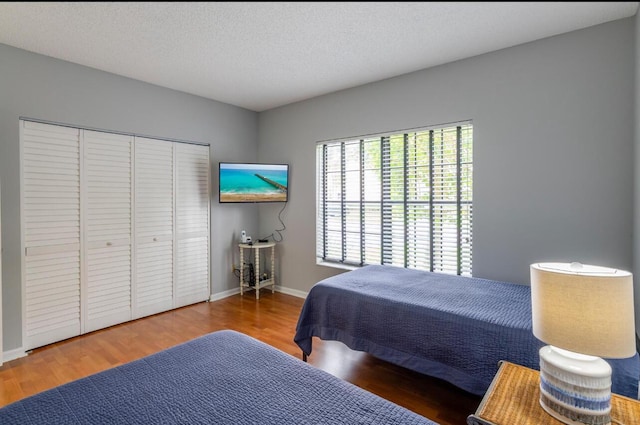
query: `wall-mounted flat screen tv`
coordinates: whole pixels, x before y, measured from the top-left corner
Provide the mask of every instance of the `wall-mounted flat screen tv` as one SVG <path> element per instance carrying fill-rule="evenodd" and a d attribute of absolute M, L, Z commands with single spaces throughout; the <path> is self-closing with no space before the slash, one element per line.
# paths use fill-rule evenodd
<path fill-rule="evenodd" d="M 289 170 L 288 164 L 242 163 L 219 162 L 219 203 L 247 203 L 270 202 L 288 202 Z"/>

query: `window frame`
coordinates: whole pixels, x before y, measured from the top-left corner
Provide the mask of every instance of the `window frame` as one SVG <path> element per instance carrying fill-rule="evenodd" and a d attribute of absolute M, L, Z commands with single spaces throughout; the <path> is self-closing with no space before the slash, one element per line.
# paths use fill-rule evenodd
<path fill-rule="evenodd" d="M 352 270 L 370 264 L 386 264 L 429 271 L 472 276 L 473 204 L 473 122 L 469 120 L 454 123 L 340 139 L 316 142 L 316 264 Z M 366 231 L 368 225 L 365 215 L 377 210 L 380 216 L 379 245 L 364 240 L 377 234 Z M 368 199 L 365 190 L 371 191 L 364 174 L 372 170 L 379 172 L 379 199 Z M 379 144 L 379 167 L 367 168 L 367 143 Z M 455 199 L 437 199 L 436 191 L 450 197 L 453 192 L 445 186 L 451 182 L 451 169 L 455 165 Z M 428 247 L 409 246 L 409 239 L 416 241 L 426 236 L 429 240 Z M 354 145 L 358 153 L 358 167 L 352 168 L 354 162 L 347 158 L 347 150 L 354 152 Z M 353 193 L 354 180 L 359 180 L 360 195 L 347 200 L 347 192 Z M 428 143 L 427 161 L 407 149 L 423 150 Z M 452 230 L 443 230 L 451 225 L 451 220 L 455 221 L 455 248 L 451 248 Z M 450 162 L 452 145 L 451 135 L 455 130 L 454 163 Z M 429 215 L 428 224 L 429 230 L 425 230 L 425 210 Z M 407 188 L 423 194 L 408 195 Z M 379 260 L 373 260 L 377 248 L 380 252 Z M 434 152 L 436 144 L 441 151 L 438 157 Z M 399 137 L 402 145 L 402 154 L 398 153 Z M 433 248 L 440 242 L 440 254 Z M 338 235 L 336 222 L 340 222 L 340 237 Z M 435 170 L 447 177 L 434 175 Z M 423 193 L 427 185 L 429 192 L 428 196 Z M 455 268 L 450 264 L 455 256 Z M 396 199 L 402 191 L 402 199 Z M 400 155 L 402 164 L 397 164 Z M 428 142 L 423 139 L 429 134 Z M 334 251 L 329 252 L 329 244 Z M 347 173 L 355 174 L 348 178 Z M 428 167 L 428 179 L 425 171 Z M 428 266 L 424 257 L 428 257 Z M 411 177 L 408 170 L 414 173 Z M 334 244 L 340 245 L 337 250 Z"/>

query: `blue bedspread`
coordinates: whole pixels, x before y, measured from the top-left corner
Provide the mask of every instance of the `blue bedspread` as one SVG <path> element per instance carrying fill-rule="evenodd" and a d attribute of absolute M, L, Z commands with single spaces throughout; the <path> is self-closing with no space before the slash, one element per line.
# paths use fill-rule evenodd
<path fill-rule="evenodd" d="M 312 337 L 340 341 L 352 349 L 367 352 L 376 357 L 418 372 L 443 379 L 471 393 L 482 395 L 488 388 L 498 368 L 498 361 L 504 360 L 539 370 L 539 349 L 544 345 L 532 334 L 530 287 L 511 283 L 434 273 L 389 266 L 371 265 L 326 279 L 316 284 L 308 294 L 300 315 L 294 340 L 307 356 L 312 350 Z M 638 399 L 638 381 L 640 377 L 640 360 L 637 354 L 631 359 L 607 360 L 613 367 L 613 392 Z"/>
<path fill-rule="evenodd" d="M 75 381 L 16 402 L 0 409 L 0 425 L 71 424 L 93 425 L 102 424 L 250 424 L 255 425 L 284 424 L 407 424 L 436 425 L 432 421 L 311 366 L 296 358 L 243 334 L 233 331 L 218 331 L 136 361 Z"/>

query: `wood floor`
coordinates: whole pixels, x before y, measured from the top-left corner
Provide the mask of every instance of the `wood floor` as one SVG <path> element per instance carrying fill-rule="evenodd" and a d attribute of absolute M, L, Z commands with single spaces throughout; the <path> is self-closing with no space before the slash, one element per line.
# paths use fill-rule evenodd
<path fill-rule="evenodd" d="M 201 303 L 119 325 L 33 350 L 28 356 L 5 363 L 0 369 L 0 406 L 73 380 L 134 360 L 216 330 L 231 329 L 245 333 L 299 358 L 301 354 L 293 339 L 296 324 L 303 300 L 292 296 L 264 291 L 257 302 L 252 292 L 243 296 L 237 295 L 215 302 Z M 364 353 L 353 351 L 338 342 L 324 341 L 314 338 L 313 352 L 307 361 L 315 366 L 444 425 L 465 425 L 467 416 L 475 411 L 480 401 L 479 397 L 467 393 L 445 382 L 392 365 Z"/>

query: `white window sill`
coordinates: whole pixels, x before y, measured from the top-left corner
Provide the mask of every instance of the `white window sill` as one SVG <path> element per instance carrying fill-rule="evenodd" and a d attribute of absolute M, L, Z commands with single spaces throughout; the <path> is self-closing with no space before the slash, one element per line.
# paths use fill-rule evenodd
<path fill-rule="evenodd" d="M 328 267 L 338 269 L 347 270 L 351 271 L 360 268 L 360 267 L 352 265 L 338 263 L 319 260 L 317 260 L 316 264 L 320 266 Z"/>

